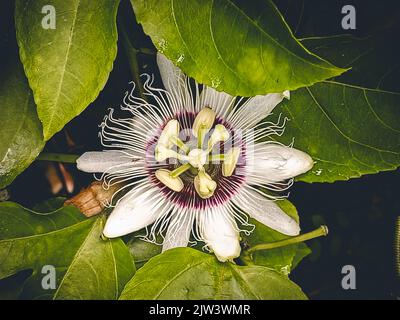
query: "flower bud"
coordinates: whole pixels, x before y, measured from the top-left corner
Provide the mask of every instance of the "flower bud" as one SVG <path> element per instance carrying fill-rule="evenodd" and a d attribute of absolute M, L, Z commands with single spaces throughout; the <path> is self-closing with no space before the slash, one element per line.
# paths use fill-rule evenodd
<path fill-rule="evenodd" d="M 64 202 L 64 205 L 72 205 L 78 208 L 85 216 L 90 217 L 101 213 L 105 206 L 111 199 L 113 195 L 118 189 L 121 186 L 117 185 L 112 186 L 108 189 L 104 189 L 101 182 L 97 181 L 92 183 L 86 188 L 82 189 L 78 194 Z"/>
<path fill-rule="evenodd" d="M 224 215 L 219 214 L 219 212 L 215 212 L 214 214 L 209 215 L 205 222 L 203 233 L 204 240 L 207 245 L 215 254 L 219 261 L 223 262 L 228 261 L 232 261 L 240 255 L 241 250 L 239 238 L 239 234 L 237 230 L 237 226 L 235 229 L 235 224 L 228 221 Z"/>

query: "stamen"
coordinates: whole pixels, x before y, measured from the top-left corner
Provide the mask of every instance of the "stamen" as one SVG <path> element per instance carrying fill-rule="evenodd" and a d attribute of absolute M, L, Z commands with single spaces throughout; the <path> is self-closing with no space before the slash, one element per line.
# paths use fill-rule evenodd
<path fill-rule="evenodd" d="M 199 133 L 201 130 L 201 134 L 206 134 L 211 128 L 215 120 L 216 115 L 214 111 L 210 108 L 206 107 L 199 112 L 196 117 L 193 124 L 193 133 L 196 138 L 199 137 Z"/>
<path fill-rule="evenodd" d="M 188 171 L 195 177 L 192 181 L 196 193 L 203 199 L 207 199 L 213 196 L 221 181 L 221 193 L 226 188 L 224 180 L 216 181 L 205 171 L 207 163 L 222 163 L 222 175 L 226 177 L 232 176 L 237 164 L 241 149 L 237 147 L 232 148 L 225 154 L 212 154 L 212 150 L 218 143 L 225 142 L 230 138 L 230 132 L 223 124 L 219 123 L 214 126 L 216 115 L 214 111 L 210 108 L 206 107 L 199 112 L 194 120 L 192 127 L 192 133 L 197 139 L 197 147 L 183 141 L 179 138 L 180 121 L 184 121 L 182 126 L 186 128 L 190 127 L 184 118 L 180 120 L 180 118 L 169 120 L 163 129 L 155 149 L 155 160 L 160 163 L 168 158 L 174 158 L 180 161 L 180 166 L 175 168 L 174 170 L 158 169 L 155 173 L 156 178 L 164 185 L 173 191 L 180 192 L 186 190 L 180 175 Z M 203 148 L 205 138 L 210 133 L 208 141 Z M 231 183 L 236 183 L 234 179 Z"/>
<path fill-rule="evenodd" d="M 222 168 L 222 172 L 223 176 L 228 177 L 232 175 L 236 167 L 239 158 L 240 152 L 240 148 L 236 147 L 232 147 L 225 155 L 223 164 Z"/>
<path fill-rule="evenodd" d="M 208 152 L 210 152 L 216 143 L 220 142 L 224 142 L 228 140 L 230 135 L 228 130 L 222 125 L 221 124 L 217 124 L 214 129 L 213 133 L 212 133 L 210 138 L 208 142 Z"/>
<path fill-rule="evenodd" d="M 172 147 L 173 143 L 171 142 L 171 138 L 174 137 L 178 137 L 179 135 L 179 130 L 180 128 L 179 123 L 176 119 L 172 119 L 167 123 L 162 132 L 158 141 L 157 146 L 163 146 L 169 149 Z"/>
<path fill-rule="evenodd" d="M 187 164 L 182 165 L 174 170 L 170 173 L 171 177 L 175 178 L 177 177 L 192 167 L 191 166 L 189 163 L 185 163 Z"/>
<path fill-rule="evenodd" d="M 184 187 L 183 181 L 178 177 L 179 176 L 175 177 L 172 176 L 172 172 L 166 169 L 160 169 L 155 172 L 155 174 L 156 178 L 162 183 L 173 191 L 180 192 Z"/>
<path fill-rule="evenodd" d="M 199 170 L 198 175 L 195 177 L 194 182 L 194 186 L 196 191 L 199 195 L 201 198 L 205 199 L 209 198 L 213 196 L 214 192 L 217 187 L 217 183 L 203 170 Z"/>
<path fill-rule="evenodd" d="M 166 147 L 162 145 L 157 145 L 155 149 L 155 158 L 157 162 L 161 162 L 164 161 L 169 158 L 175 158 L 182 161 L 186 161 L 187 160 L 187 156 L 180 154 L 173 150 L 169 149 Z"/>

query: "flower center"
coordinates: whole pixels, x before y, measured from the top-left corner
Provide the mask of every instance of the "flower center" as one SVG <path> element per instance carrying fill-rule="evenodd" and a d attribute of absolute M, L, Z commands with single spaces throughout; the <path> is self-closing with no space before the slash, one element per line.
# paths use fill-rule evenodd
<path fill-rule="evenodd" d="M 191 166 L 198 169 L 202 169 L 204 165 L 207 161 L 207 156 L 208 156 L 207 152 L 201 149 L 196 149 L 198 148 L 191 150 L 188 155 L 188 161 Z"/>
<path fill-rule="evenodd" d="M 214 173 L 210 175 L 210 171 L 215 170 L 215 164 L 222 164 L 221 172 L 223 177 L 230 177 L 233 173 L 236 167 L 240 153 L 240 148 L 236 147 L 232 147 L 225 153 L 221 154 L 219 148 L 214 147 L 228 140 L 231 135 L 224 125 L 220 124 L 213 126 L 216 118 L 215 112 L 209 108 L 205 108 L 199 112 L 194 120 L 191 130 L 193 135 L 197 140 L 195 145 L 183 142 L 179 137 L 180 126 L 179 122 L 175 119 L 168 121 L 161 133 L 155 149 L 155 158 L 159 163 L 173 157 L 178 160 L 180 165 L 173 170 L 164 169 L 159 169 L 155 172 L 155 176 L 163 185 L 176 192 L 180 192 L 184 189 L 185 185 L 180 176 L 188 170 L 194 175 L 193 184 L 197 194 L 204 199 L 212 197 L 217 187 L 217 182 L 213 180 L 212 176 L 218 176 Z M 204 140 L 208 137 L 207 141 Z"/>

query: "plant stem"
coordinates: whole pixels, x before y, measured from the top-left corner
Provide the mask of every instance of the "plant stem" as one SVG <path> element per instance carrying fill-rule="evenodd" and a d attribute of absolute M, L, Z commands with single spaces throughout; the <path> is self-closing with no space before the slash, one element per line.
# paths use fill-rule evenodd
<path fill-rule="evenodd" d="M 123 23 L 121 23 L 120 26 L 122 37 L 122 43 L 126 53 L 133 78 L 134 78 L 134 82 L 137 86 L 138 91 L 139 95 L 142 99 L 146 100 L 146 99 L 140 77 L 140 73 L 139 66 L 137 58 L 137 55 L 140 51 L 132 46 L 127 33 L 125 29 L 125 27 Z"/>
<path fill-rule="evenodd" d="M 256 251 L 263 250 L 272 249 L 281 247 L 301 242 L 316 238 L 321 236 L 325 236 L 328 234 L 328 230 L 327 226 L 322 225 L 317 229 L 310 232 L 283 240 L 275 242 L 263 244 L 259 244 L 252 247 L 247 250 L 247 253 L 250 254 Z"/>
<path fill-rule="evenodd" d="M 51 161 L 69 163 L 76 163 L 76 161 L 79 157 L 79 155 L 68 154 L 50 153 L 40 153 L 36 159 L 36 160 L 47 161 Z"/>

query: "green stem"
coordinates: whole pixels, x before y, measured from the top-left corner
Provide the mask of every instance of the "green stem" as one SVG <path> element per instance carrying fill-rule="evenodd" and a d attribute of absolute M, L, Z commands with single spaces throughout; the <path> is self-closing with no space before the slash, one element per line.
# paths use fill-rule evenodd
<path fill-rule="evenodd" d="M 170 173 L 170 176 L 174 178 L 178 177 L 179 175 L 183 173 L 189 169 L 190 169 L 191 165 L 188 163 L 185 164 L 177 168 Z"/>
<path fill-rule="evenodd" d="M 247 253 L 250 254 L 256 251 L 263 250 L 272 249 L 290 245 L 293 244 L 305 241 L 316 238 L 321 236 L 325 236 L 328 234 L 328 230 L 327 226 L 323 225 L 317 229 L 308 233 L 307 233 L 293 237 L 283 240 L 275 242 L 263 244 L 259 244 L 252 247 L 247 250 Z"/>
<path fill-rule="evenodd" d="M 122 22 L 121 25 L 122 43 L 126 53 L 130 67 L 134 82 L 137 86 L 138 91 L 139 95 L 142 99 L 146 100 L 146 96 L 144 94 L 144 90 L 141 82 L 140 75 L 139 65 L 138 63 L 137 56 L 140 51 L 132 46 L 127 33 L 125 30 L 125 26 Z"/>
<path fill-rule="evenodd" d="M 79 155 L 68 154 L 50 153 L 41 153 L 36 159 L 36 160 L 47 161 L 51 161 L 69 163 L 76 163 L 76 161 L 79 157 Z"/>

